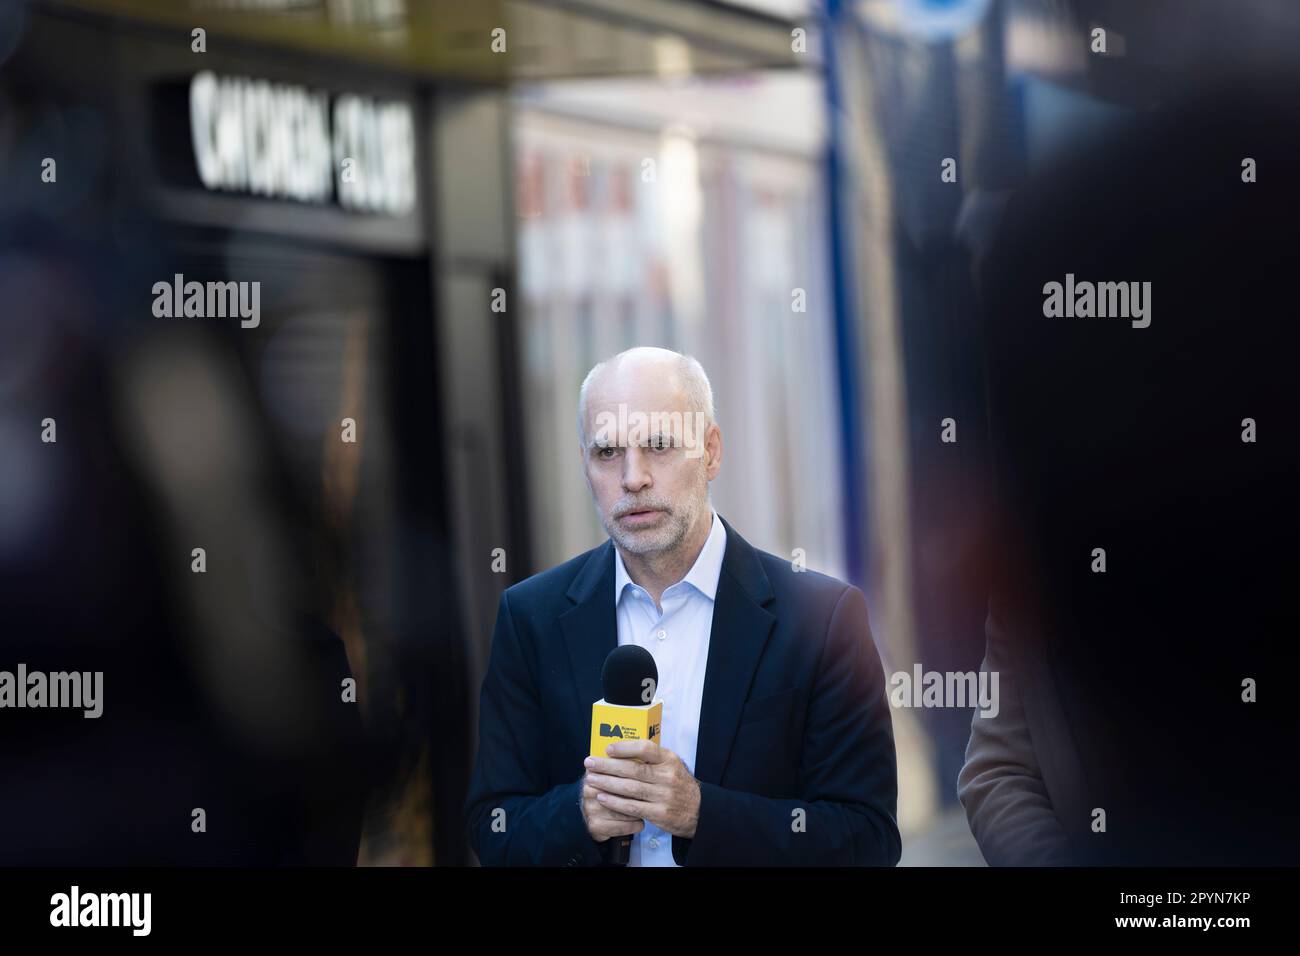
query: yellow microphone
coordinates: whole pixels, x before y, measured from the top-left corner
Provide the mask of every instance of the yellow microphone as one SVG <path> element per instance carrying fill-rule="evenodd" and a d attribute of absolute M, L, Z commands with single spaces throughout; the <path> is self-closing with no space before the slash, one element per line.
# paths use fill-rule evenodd
<path fill-rule="evenodd" d="M 602 688 L 604 697 L 593 704 L 591 726 L 591 757 L 607 757 L 606 749 L 613 741 L 644 739 L 658 743 L 661 735 L 663 701 L 655 698 L 658 678 L 657 667 L 650 652 L 638 645 L 624 645 L 615 648 L 607 657 L 602 668 Z M 623 835 L 609 839 L 608 862 L 616 865 L 628 865 L 632 835 Z"/>

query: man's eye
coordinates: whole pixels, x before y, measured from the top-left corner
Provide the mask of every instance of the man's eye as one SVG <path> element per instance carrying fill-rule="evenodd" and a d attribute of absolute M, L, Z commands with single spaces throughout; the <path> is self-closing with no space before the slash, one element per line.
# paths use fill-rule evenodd
<path fill-rule="evenodd" d="M 596 457 L 606 460 L 608 460 L 614 456 L 617 450 L 613 447 L 608 446 L 598 449 Z"/>

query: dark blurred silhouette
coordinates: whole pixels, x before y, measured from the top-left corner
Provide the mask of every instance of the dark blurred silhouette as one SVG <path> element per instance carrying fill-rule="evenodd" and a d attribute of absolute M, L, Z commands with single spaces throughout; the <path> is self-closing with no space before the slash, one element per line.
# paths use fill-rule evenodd
<path fill-rule="evenodd" d="M 158 258 L 126 256 L 117 238 L 93 233 L 72 240 L 56 223 L 15 215 L 0 232 L 0 293 L 8 304 L 0 317 L 0 421 L 4 446 L 0 461 L 5 517 L 0 526 L 0 669 L 103 671 L 103 716 L 86 720 L 80 710 L 8 710 L 0 713 L 4 792 L 0 807 L 0 865 L 270 864 L 351 865 L 356 863 L 368 778 L 356 705 L 342 701 L 341 684 L 351 673 L 341 640 L 320 622 L 319 610 L 332 585 L 313 573 L 311 523 L 290 492 L 252 397 L 224 340 L 197 324 L 163 331 L 128 290 L 149 289 L 150 277 L 169 273 Z M 207 572 L 191 572 L 191 548 L 207 544 Z M 57 442 L 40 441 L 45 418 L 56 420 Z M 205 811 L 206 833 L 192 830 L 194 808 Z"/>
<path fill-rule="evenodd" d="M 989 617 L 989 654 L 1016 693 L 998 721 L 975 718 L 959 792 L 985 856 L 993 863 L 1295 864 L 1299 847 L 1292 753 L 1295 719 L 1284 655 L 1295 636 L 1296 510 L 1294 282 L 1300 273 L 1300 114 L 1295 105 L 1296 76 L 1279 74 L 1198 87 L 1190 80 L 1179 99 L 1141 116 L 1082 153 L 1059 156 L 1014 196 L 980 282 L 984 300 L 991 433 L 1001 515 L 989 552 L 998 556 Z M 1136 329 L 1127 318 L 1045 317 L 1043 285 L 1069 274 L 1077 281 L 1151 282 L 1150 327 Z M 1258 682 L 1258 702 L 1242 702 L 1244 679 Z M 1245 158 L 1257 163 L 1257 182 L 1242 182 Z M 1105 549 L 1106 572 L 1093 572 L 1095 548 Z M 1256 422 L 1257 441 L 1242 441 L 1246 418 Z M 1093 830 L 1098 808 L 1105 812 L 1105 832 Z"/>

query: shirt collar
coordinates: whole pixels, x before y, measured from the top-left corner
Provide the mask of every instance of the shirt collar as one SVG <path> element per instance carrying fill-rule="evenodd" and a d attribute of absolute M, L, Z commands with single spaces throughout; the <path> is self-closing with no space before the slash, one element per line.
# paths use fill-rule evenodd
<path fill-rule="evenodd" d="M 711 600 L 715 600 L 718 583 L 726 548 L 726 531 L 714 509 L 709 536 L 691 568 L 682 579 Z M 627 585 L 636 583 L 629 576 L 619 551 L 615 546 L 615 604 L 619 601 Z"/>

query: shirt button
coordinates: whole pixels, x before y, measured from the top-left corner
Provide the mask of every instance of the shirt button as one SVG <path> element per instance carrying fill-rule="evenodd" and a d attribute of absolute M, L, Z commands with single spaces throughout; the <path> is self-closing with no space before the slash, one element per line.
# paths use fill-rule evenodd
<path fill-rule="evenodd" d="M 656 637 L 661 641 L 666 638 L 666 631 L 663 629 L 659 629 L 656 633 Z"/>
<path fill-rule="evenodd" d="M 657 838 L 651 838 L 648 842 L 649 847 L 652 849 L 657 849 L 659 845 Z"/>

